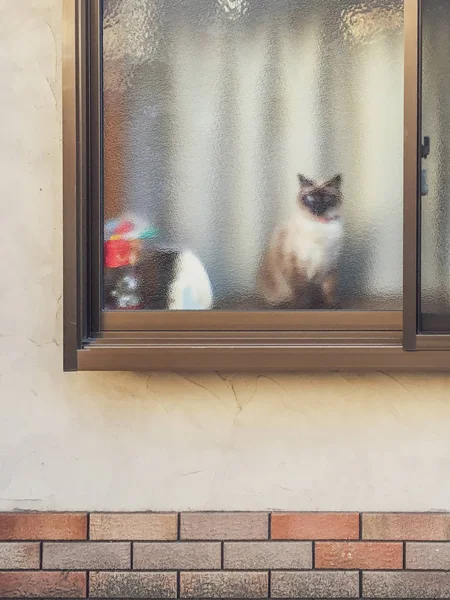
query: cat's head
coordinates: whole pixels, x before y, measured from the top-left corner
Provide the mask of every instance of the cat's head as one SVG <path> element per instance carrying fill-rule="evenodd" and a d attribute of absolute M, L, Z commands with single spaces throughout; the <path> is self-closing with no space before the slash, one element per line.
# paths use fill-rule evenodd
<path fill-rule="evenodd" d="M 331 179 L 323 183 L 307 178 L 303 174 L 298 174 L 299 189 L 298 198 L 298 202 L 301 209 L 307 211 L 310 216 L 320 221 L 325 222 L 336 220 L 341 217 L 342 194 L 342 177 L 339 173 Z"/>

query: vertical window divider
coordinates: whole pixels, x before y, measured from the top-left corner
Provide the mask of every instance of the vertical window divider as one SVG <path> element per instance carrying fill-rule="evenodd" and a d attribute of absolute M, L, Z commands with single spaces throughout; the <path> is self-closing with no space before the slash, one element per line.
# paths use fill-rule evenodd
<path fill-rule="evenodd" d="M 404 69 L 404 229 L 403 250 L 404 254 L 403 277 L 403 348 L 407 351 L 415 351 L 418 328 L 418 320 L 420 301 L 420 215 L 419 206 L 421 157 L 419 151 L 421 143 L 421 31 L 422 0 L 405 0 L 404 7 L 404 36 L 405 42 Z"/>

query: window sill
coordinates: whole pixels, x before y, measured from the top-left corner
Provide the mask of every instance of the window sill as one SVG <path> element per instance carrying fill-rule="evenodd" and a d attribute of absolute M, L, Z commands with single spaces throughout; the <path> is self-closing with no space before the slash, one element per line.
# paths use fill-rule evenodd
<path fill-rule="evenodd" d="M 315 332 L 314 337 L 307 333 L 286 332 L 280 336 L 279 332 L 271 337 L 266 333 L 255 334 L 226 332 L 218 335 L 213 333 L 184 332 L 176 334 L 158 334 L 128 338 L 119 333 L 89 340 L 77 354 L 78 370 L 93 371 L 121 370 L 128 371 L 240 371 L 328 371 L 333 370 L 396 371 L 401 370 L 448 371 L 450 367 L 450 345 L 441 342 L 433 352 L 431 347 L 408 353 L 402 349 L 401 332 L 389 332 L 385 333 L 361 332 L 346 334 Z"/>

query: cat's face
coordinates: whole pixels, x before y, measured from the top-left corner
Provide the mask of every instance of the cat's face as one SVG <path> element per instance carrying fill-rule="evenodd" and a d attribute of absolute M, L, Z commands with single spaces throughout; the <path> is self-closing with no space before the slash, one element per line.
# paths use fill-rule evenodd
<path fill-rule="evenodd" d="M 298 175 L 299 187 L 298 200 L 300 208 L 307 211 L 312 217 L 325 222 L 338 219 L 341 215 L 342 195 L 341 191 L 342 183 L 342 175 L 337 175 L 330 180 L 324 183 L 319 183 L 300 174 Z"/>

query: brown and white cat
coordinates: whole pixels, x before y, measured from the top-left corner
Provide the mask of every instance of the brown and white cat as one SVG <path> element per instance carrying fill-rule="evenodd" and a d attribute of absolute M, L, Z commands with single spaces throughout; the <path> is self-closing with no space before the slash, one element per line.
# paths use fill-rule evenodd
<path fill-rule="evenodd" d="M 299 309 L 332 308 L 336 307 L 336 288 L 338 264 L 343 236 L 342 211 L 342 176 L 338 175 L 323 183 L 314 181 L 298 174 L 299 188 L 295 210 L 289 219 L 277 227 L 272 235 L 268 249 L 262 261 L 258 281 L 258 287 L 265 304 L 273 308 Z"/>

